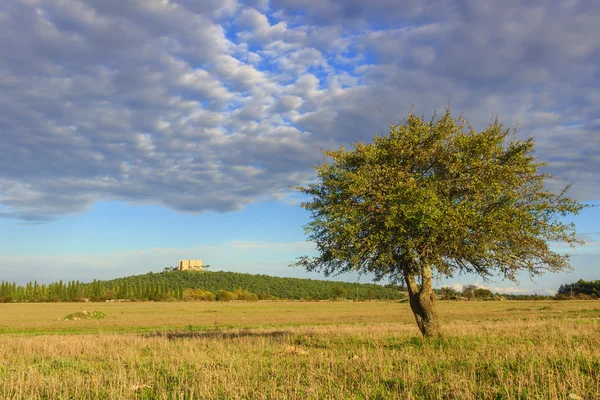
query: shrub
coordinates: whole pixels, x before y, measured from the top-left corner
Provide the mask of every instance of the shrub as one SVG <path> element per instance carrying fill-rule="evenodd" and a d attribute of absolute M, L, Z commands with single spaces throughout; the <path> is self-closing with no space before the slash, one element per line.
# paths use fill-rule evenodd
<path fill-rule="evenodd" d="M 106 290 L 103 297 L 107 300 L 111 300 L 116 298 L 116 292 L 112 290 Z"/>
<path fill-rule="evenodd" d="M 332 288 L 332 295 L 334 299 L 339 299 L 346 298 L 348 291 L 347 293 L 347 289 L 340 285 L 337 285 Z"/>
<path fill-rule="evenodd" d="M 166 292 L 163 292 L 163 293 L 156 294 L 156 295 L 150 298 L 150 300 L 155 301 L 165 301 L 170 298 L 172 297 L 170 293 Z"/>
<path fill-rule="evenodd" d="M 199 289 L 188 289 L 184 291 L 184 300 L 189 301 L 215 301 L 215 296 L 212 292 Z"/>
<path fill-rule="evenodd" d="M 258 301 L 258 298 L 259 299 L 257 295 L 248 291 L 240 289 L 239 289 L 234 293 L 236 301 L 237 300 L 250 301 Z"/>
<path fill-rule="evenodd" d="M 440 299 L 443 300 L 451 300 L 456 299 L 458 295 L 457 291 L 450 287 L 443 287 L 439 290 L 440 294 Z"/>
<path fill-rule="evenodd" d="M 228 302 L 234 300 L 235 296 L 235 294 L 231 292 L 224 290 L 219 290 L 215 293 L 215 297 L 217 301 L 219 301 Z"/>
<path fill-rule="evenodd" d="M 492 298 L 493 294 L 489 289 L 482 288 L 478 288 L 474 290 L 474 294 L 475 298 L 484 300 L 488 300 Z"/>
<path fill-rule="evenodd" d="M 90 312 L 86 311 L 80 311 L 82 312 L 78 312 L 71 314 L 70 314 L 64 317 L 63 320 L 68 320 L 70 321 L 74 320 L 95 319 L 102 319 L 106 318 L 106 314 L 102 312 L 98 311 L 94 311 Z"/>
<path fill-rule="evenodd" d="M 270 300 L 273 298 L 267 293 L 261 293 L 259 294 L 258 295 L 258 299 L 261 300 Z"/>

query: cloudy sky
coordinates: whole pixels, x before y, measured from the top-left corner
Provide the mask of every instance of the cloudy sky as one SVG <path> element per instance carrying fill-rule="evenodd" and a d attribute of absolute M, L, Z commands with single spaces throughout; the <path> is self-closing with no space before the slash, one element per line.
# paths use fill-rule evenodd
<path fill-rule="evenodd" d="M 289 186 L 308 183 L 315 177 L 310 166 L 320 160 L 319 148 L 331 148 L 384 133 L 390 119 L 400 121 L 412 110 L 428 116 L 450 105 L 479 129 L 496 116 L 509 127 L 519 125 L 519 136 L 537 138 L 537 154 L 555 175 L 554 188 L 573 182 L 571 195 L 592 204 L 600 203 L 600 4 L 593 1 L 556 1 L 270 0 L 2 0 L 0 8 L 0 280 L 100 279 L 159 270 L 181 258 L 200 258 L 218 269 L 292 276 L 318 276 L 286 267 L 295 257 L 313 252 L 301 228 L 309 220 Z M 581 237 L 587 242 L 571 259 L 575 272 L 530 280 L 524 276 L 520 286 L 499 280 L 485 285 L 510 290 L 554 290 L 562 282 L 599 277 L 600 211 L 595 207 L 576 219 Z M 465 276 L 438 284 L 478 284 L 475 277 Z M 338 279 L 356 280 L 349 274 Z"/>

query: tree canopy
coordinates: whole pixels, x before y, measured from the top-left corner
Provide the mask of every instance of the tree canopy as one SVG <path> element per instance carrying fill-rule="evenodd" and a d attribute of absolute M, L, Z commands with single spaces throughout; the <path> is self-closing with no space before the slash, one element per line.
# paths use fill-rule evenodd
<path fill-rule="evenodd" d="M 353 270 L 362 273 L 373 273 L 378 280 L 385 277 L 404 282 L 408 287 L 412 308 L 423 335 L 439 335 L 439 328 L 433 309 L 432 278 L 434 274 L 448 277 L 458 273 L 475 273 L 485 278 L 496 275 L 515 281 L 518 271 L 526 271 L 532 275 L 569 268 L 568 255 L 553 251 L 547 243 L 555 241 L 576 245 L 575 225 L 562 222 L 561 216 L 578 213 L 584 206 L 565 195 L 566 189 L 557 194 L 548 190 L 544 182 L 552 176 L 540 170 L 545 164 L 534 157 L 534 139 L 518 140 L 514 129 L 507 129 L 497 120 L 478 133 L 463 118 L 453 119 L 448 109 L 442 116 L 428 121 L 411 113 L 403 123 L 390 125 L 388 136 L 375 136 L 372 143 L 356 142 L 351 149 L 323 150 L 326 160 L 315 168 L 318 182 L 297 189 L 312 198 L 301 205 L 310 212 L 311 220 L 305 228 L 309 239 L 317 244 L 318 256 L 300 258 L 297 264 L 309 270 L 323 271 L 327 275 Z"/>
<path fill-rule="evenodd" d="M 569 284 L 564 284 L 559 287 L 558 292 L 559 295 L 567 296 L 580 295 L 587 296 L 591 296 L 595 298 L 600 298 L 600 280 L 588 281 L 581 279 L 579 281 Z"/>

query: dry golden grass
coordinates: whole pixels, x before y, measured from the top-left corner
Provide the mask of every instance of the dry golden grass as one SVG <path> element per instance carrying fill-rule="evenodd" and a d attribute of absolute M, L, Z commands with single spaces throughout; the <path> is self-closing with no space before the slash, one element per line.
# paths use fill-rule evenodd
<path fill-rule="evenodd" d="M 90 304 L 12 304 L 0 306 L 0 326 L 6 333 L 0 336 L 0 399 L 76 399 L 91 398 L 116 399 L 389 399 L 600 399 L 600 302 L 540 302 L 508 301 L 479 303 L 440 302 L 439 307 L 445 322 L 445 338 L 438 340 L 421 340 L 407 305 L 396 303 L 309 303 L 207 304 L 174 303 Z M 57 321 L 61 316 L 83 310 L 105 312 L 108 318 L 98 321 Z M 76 335 L 48 333 L 53 332 L 85 332 Z"/>

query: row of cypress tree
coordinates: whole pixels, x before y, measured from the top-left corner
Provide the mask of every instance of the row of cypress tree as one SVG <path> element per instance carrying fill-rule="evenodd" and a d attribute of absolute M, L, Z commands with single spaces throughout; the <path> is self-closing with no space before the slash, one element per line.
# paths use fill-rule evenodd
<path fill-rule="evenodd" d="M 184 299 L 184 287 L 171 287 L 165 282 L 154 281 L 138 282 L 124 281 L 121 285 L 111 284 L 97 280 L 90 283 L 82 283 L 78 281 L 69 281 L 65 282 L 61 281 L 49 284 L 38 284 L 36 280 L 25 285 L 18 285 L 14 282 L 2 281 L 0 285 L 0 302 L 75 302 L 90 299 L 94 301 L 101 301 L 114 299 L 147 300 L 153 300 L 158 301 L 172 298 L 180 300 Z"/>

